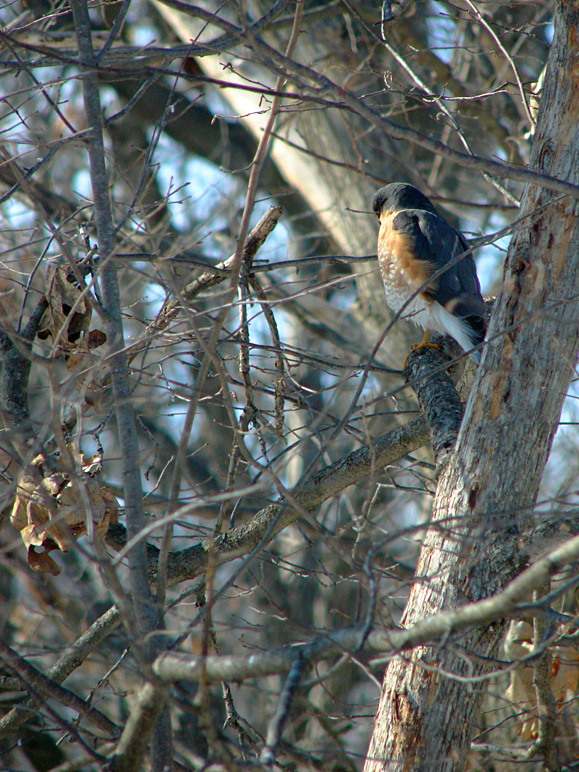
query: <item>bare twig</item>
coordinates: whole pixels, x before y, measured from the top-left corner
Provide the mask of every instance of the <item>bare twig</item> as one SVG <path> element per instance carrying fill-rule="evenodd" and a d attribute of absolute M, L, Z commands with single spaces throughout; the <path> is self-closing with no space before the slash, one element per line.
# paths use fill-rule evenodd
<path fill-rule="evenodd" d="M 124 350 L 124 339 L 118 283 L 114 262 L 110 259 L 114 249 L 114 229 L 109 195 L 102 129 L 102 115 L 98 87 L 95 80 L 94 69 L 97 63 L 92 44 L 91 29 L 86 0 L 73 0 L 72 4 L 79 52 L 85 110 L 91 133 L 87 142 L 98 235 L 103 302 L 108 318 L 108 342 L 111 347 L 111 378 L 114 393 L 122 456 L 126 522 L 130 537 L 137 535 L 144 525 L 138 446 L 128 373 Z M 143 636 L 156 627 L 156 614 L 148 582 L 146 552 L 145 546 L 141 543 L 129 557 L 130 581 L 137 618 Z"/>
<path fill-rule="evenodd" d="M 169 303 L 159 317 L 147 330 L 139 343 L 139 350 L 143 348 L 148 340 L 159 330 L 165 328 L 180 311 L 184 302 L 192 300 L 203 288 L 218 283 L 222 280 L 223 276 L 207 273 L 188 284 L 183 293 L 183 298 L 175 299 Z M 202 392 L 202 383 L 198 375 L 195 394 L 189 403 L 188 409 L 181 435 L 179 447 L 177 454 L 169 499 L 170 505 L 178 499 L 178 492 L 180 488 L 182 471 L 194 418 Z M 247 258 L 253 258 L 277 224 L 283 211 L 280 207 L 270 207 L 248 236 L 244 253 Z M 161 580 L 161 591 L 164 592 L 164 580 L 166 557 L 160 562 Z M 223 266 L 227 265 L 227 271 L 231 270 L 235 258 L 234 254 Z M 132 349 L 131 358 L 136 355 L 138 349 Z M 157 598 L 161 597 L 158 589 Z"/>
<path fill-rule="evenodd" d="M 304 671 L 306 667 L 306 663 L 304 659 L 298 655 L 294 660 L 291 666 L 281 694 L 279 700 L 276 712 L 268 727 L 266 742 L 261 754 L 260 759 L 265 764 L 270 766 L 274 763 L 277 750 L 281 741 L 283 730 L 289 714 L 291 706 L 300 683 Z"/>
<path fill-rule="evenodd" d="M 579 187 L 549 175 L 536 172 L 511 164 L 458 151 L 443 142 L 431 138 L 412 128 L 398 124 L 364 104 L 355 94 L 338 86 L 327 77 L 304 65 L 300 64 L 269 46 L 260 38 L 225 21 L 216 15 L 174 0 L 163 0 L 165 4 L 189 15 L 202 18 L 227 30 L 231 36 L 217 39 L 209 44 L 198 46 L 179 45 L 168 48 L 153 46 L 145 48 L 132 46 L 114 47 L 109 51 L 102 64 L 109 67 L 129 62 L 133 64 L 156 58 L 176 59 L 188 56 L 205 56 L 234 47 L 238 43 L 250 38 L 252 49 L 261 53 L 263 64 L 278 73 L 281 66 L 286 77 L 295 82 L 299 89 L 308 89 L 308 83 L 315 83 L 314 95 L 300 92 L 288 97 L 316 101 L 327 106 L 344 107 L 360 115 L 392 138 L 414 143 L 447 160 L 465 168 L 483 172 L 500 179 L 510 179 L 543 187 L 566 194 L 574 198 L 579 198 Z M 74 49 L 51 48 L 15 41 L 22 47 L 35 51 L 50 51 L 50 55 L 29 64 L 29 66 L 43 66 L 56 63 L 74 63 Z M 262 87 L 240 86 L 236 84 L 236 88 L 273 95 L 271 91 Z M 228 82 L 195 75 L 198 79 L 224 87 Z M 327 100 L 327 96 L 331 96 L 338 101 L 333 103 Z M 166 72 L 175 75 L 173 71 Z"/>
<path fill-rule="evenodd" d="M 251 285 L 257 296 L 269 328 L 273 347 L 275 354 L 275 364 L 278 375 L 275 390 L 275 403 L 274 408 L 275 422 L 274 431 L 281 436 L 283 425 L 284 403 L 284 360 L 283 356 L 280 336 L 274 314 L 263 288 L 257 277 L 252 275 L 250 278 Z"/>
<path fill-rule="evenodd" d="M 30 318 L 26 327 L 18 337 L 18 341 L 11 339 L 5 331 L 0 330 L 0 411 L 7 424 L 19 435 L 23 437 L 33 437 L 35 433 L 30 418 L 27 396 L 27 386 L 30 373 L 31 361 L 26 355 L 31 349 L 41 319 L 48 304 L 44 296 L 37 305 Z M 5 317 L 4 311 L 0 308 L 0 316 Z"/>
<path fill-rule="evenodd" d="M 31 687 L 38 691 L 45 698 L 54 699 L 81 715 L 112 738 L 119 736 L 120 731 L 116 724 L 100 711 L 92 707 L 71 691 L 61 686 L 50 678 L 42 673 L 0 640 L 0 658 L 16 672 L 23 681 L 27 688 Z"/>
<path fill-rule="evenodd" d="M 156 320 L 147 328 L 137 343 L 130 347 L 127 360 L 131 361 L 147 347 L 149 340 L 159 332 L 167 327 L 182 310 L 184 304 L 190 302 L 201 292 L 219 284 L 229 278 L 234 263 L 235 255 L 233 255 L 225 261 L 211 269 L 206 263 L 202 264 L 207 270 L 188 284 L 180 295 L 167 303 Z M 283 212 L 281 207 L 271 206 L 259 221 L 247 238 L 246 249 L 248 253 L 256 253 L 276 226 L 280 219 Z"/>
<path fill-rule="evenodd" d="M 533 590 L 579 557 L 579 536 L 576 536 L 526 569 L 495 596 L 454 609 L 443 611 L 420 621 L 406 629 L 397 628 L 382 632 L 372 632 L 366 637 L 365 650 L 379 653 L 386 659 L 399 652 L 439 640 L 448 638 L 451 634 L 511 617 L 516 612 L 519 601 L 524 601 Z M 311 662 L 347 651 L 357 651 L 364 632 L 359 629 L 346 629 L 329 633 L 308 643 L 284 647 L 268 652 L 254 653 L 250 655 L 215 656 L 202 658 L 181 654 L 162 654 L 154 664 L 154 671 L 168 681 L 182 679 L 198 680 L 202 667 L 209 681 L 235 681 L 289 671 L 297 657 Z M 543 614 L 542 608 L 536 613 Z"/>
<path fill-rule="evenodd" d="M 477 8 L 471 0 L 465 0 L 471 11 L 471 13 L 487 31 L 490 35 L 509 64 L 514 74 L 521 99 L 521 101 L 531 129 L 535 126 L 535 121 L 532 115 L 521 78 L 515 63 L 510 55 L 503 45 L 499 37 L 491 26 Z"/>
<path fill-rule="evenodd" d="M 279 52 L 259 38 L 253 38 L 252 48 L 264 65 L 276 72 L 282 71 L 285 77 L 295 83 L 301 89 L 308 88 L 308 82 L 315 85 L 324 96 L 332 95 L 337 101 L 336 106 L 344 106 L 366 119 L 377 128 L 396 140 L 406 140 L 465 168 L 487 173 L 500 179 L 510 179 L 547 188 L 579 199 L 579 187 L 549 175 L 536 172 L 503 162 L 457 151 L 444 143 L 426 136 L 415 129 L 398 124 L 367 105 L 353 93 L 337 85 L 329 78 Z M 239 34 L 238 27 L 197 7 L 192 8 L 179 0 L 160 0 L 164 4 L 174 8 L 188 15 L 199 17 L 234 34 Z"/>
<path fill-rule="evenodd" d="M 46 676 L 52 683 L 61 684 L 76 668 L 80 667 L 89 655 L 102 644 L 105 639 L 122 621 L 118 607 L 113 607 L 94 622 L 91 626 L 76 642 L 66 649 L 64 653 L 54 665 L 47 671 Z M 0 737 L 11 734 L 34 715 L 32 710 L 37 703 L 33 698 L 26 703 L 13 708 L 0 719 Z"/>
<path fill-rule="evenodd" d="M 115 245 L 115 236 L 105 161 L 101 105 L 95 70 L 98 63 L 92 45 L 91 27 L 86 0 L 71 0 L 78 48 L 85 110 L 90 136 L 87 141 L 99 247 L 101 283 L 104 309 L 107 315 L 107 340 L 110 347 L 111 374 L 119 439 L 121 450 L 126 524 L 129 537 L 136 537 L 145 525 L 143 506 L 138 441 L 126 358 L 118 279 L 114 262 L 111 258 Z M 157 653 L 159 640 L 147 636 L 160 626 L 160 614 L 149 586 L 146 544 L 138 541 L 129 555 L 129 578 L 134 612 L 141 639 L 135 642 L 135 649 L 144 665 Z M 159 721 L 153 737 L 154 771 L 170 768 L 172 761 L 172 745 L 167 739 L 167 721 Z M 145 728 L 141 726 L 140 740 L 145 743 L 154 729 L 156 721 L 164 707 L 165 692 L 155 686 L 146 684 L 143 693 L 154 692 L 156 699 L 154 710 L 150 711 L 151 721 Z M 137 757 L 140 746 L 135 740 L 132 751 Z M 137 770 L 141 764 L 135 760 L 135 765 L 126 768 Z M 126 754 L 121 753 L 121 767 Z M 123 736 L 130 731 L 128 723 Z"/>
<path fill-rule="evenodd" d="M 298 76 L 308 79 L 317 85 L 326 94 L 332 94 L 337 99 L 354 112 L 365 118 L 374 126 L 396 140 L 404 140 L 414 143 L 447 160 L 465 168 L 485 172 L 500 179 L 510 179 L 547 188 L 579 199 L 579 187 L 548 175 L 535 172 L 491 159 L 459 152 L 442 142 L 423 135 L 414 129 L 397 124 L 388 118 L 382 116 L 350 92 L 338 86 L 327 77 L 284 56 L 262 41 L 256 41 L 255 46 L 262 52 L 264 64 L 270 61 L 285 68 L 288 78 L 303 85 Z"/>

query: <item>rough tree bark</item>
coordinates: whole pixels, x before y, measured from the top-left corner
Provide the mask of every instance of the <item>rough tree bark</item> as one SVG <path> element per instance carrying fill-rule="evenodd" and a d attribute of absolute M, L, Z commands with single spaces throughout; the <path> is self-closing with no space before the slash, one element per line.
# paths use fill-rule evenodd
<path fill-rule="evenodd" d="M 423 547 L 412 591 L 401 623 L 407 626 L 444 608 L 453 608 L 494 594 L 518 572 L 517 526 L 532 509 L 577 357 L 579 338 L 579 227 L 576 201 L 527 185 L 520 213 L 525 217 L 511 243 L 504 274 L 503 288 L 495 308 L 488 335 L 489 342 L 468 404 L 454 455 L 441 477 L 435 497 L 432 528 Z M 398 658 L 389 665 L 364 772 L 403 770 L 443 770 L 447 772 L 464 769 L 482 695 L 476 680 L 488 667 L 483 658 L 495 655 L 504 631 L 504 623 L 474 630 L 459 639 L 442 640 L 439 647 L 421 647 L 408 658 Z M 531 168 L 575 183 L 579 182 L 579 82 L 576 76 L 579 28 L 579 1 L 558 3 L 555 29 L 531 159 Z M 552 754 L 546 768 L 556 769 L 560 763 Z"/>

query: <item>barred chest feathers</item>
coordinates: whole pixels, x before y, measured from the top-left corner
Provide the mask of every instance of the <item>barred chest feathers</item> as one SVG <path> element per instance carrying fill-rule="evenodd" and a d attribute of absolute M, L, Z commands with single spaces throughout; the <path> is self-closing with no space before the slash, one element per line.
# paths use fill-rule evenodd
<path fill-rule="evenodd" d="M 448 311 L 424 292 L 428 288 L 429 266 L 412 263 L 404 258 L 404 253 L 391 252 L 384 244 L 378 253 L 378 259 L 388 305 L 395 314 L 402 310 L 401 317 L 425 329 L 449 335 L 455 339 L 464 350 L 468 350 L 474 345 L 470 329 L 466 322 Z M 412 276 L 410 280 L 408 273 Z"/>

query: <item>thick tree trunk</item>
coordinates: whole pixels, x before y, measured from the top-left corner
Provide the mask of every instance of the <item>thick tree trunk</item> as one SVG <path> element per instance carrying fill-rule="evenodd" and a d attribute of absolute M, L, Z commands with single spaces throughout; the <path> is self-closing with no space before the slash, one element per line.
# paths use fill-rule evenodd
<path fill-rule="evenodd" d="M 525 189 L 521 214 L 525 217 L 512 242 L 508 256 L 502 292 L 497 302 L 488 335 L 489 343 L 467 408 L 453 458 L 440 479 L 434 505 L 433 524 L 420 556 L 417 577 L 401 624 L 409 625 L 444 608 L 451 608 L 492 595 L 517 573 L 516 532 L 533 505 L 577 357 L 579 338 L 579 228 L 577 202 L 534 187 Z M 385 676 L 381 701 L 364 772 L 403 770 L 463 770 L 483 691 L 475 679 L 485 671 L 484 658 L 495 654 L 503 633 L 502 623 L 483 630 L 475 630 L 457 640 L 441 641 L 439 647 L 423 647 L 391 663 Z M 579 0 L 559 4 L 530 167 L 578 184 L 579 180 L 579 81 L 576 75 L 579 33 Z"/>

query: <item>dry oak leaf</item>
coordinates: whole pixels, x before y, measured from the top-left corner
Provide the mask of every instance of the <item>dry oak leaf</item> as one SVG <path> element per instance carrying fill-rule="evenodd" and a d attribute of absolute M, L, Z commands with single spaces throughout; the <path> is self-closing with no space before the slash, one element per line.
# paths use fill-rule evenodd
<path fill-rule="evenodd" d="M 87 532 L 87 521 L 90 516 L 98 533 L 104 536 L 110 523 L 116 523 L 118 516 L 118 502 L 112 490 L 95 479 L 102 465 L 100 457 L 86 458 L 82 455 L 77 456 L 82 471 L 78 478 L 71 479 L 63 472 L 48 470 L 45 456 L 41 454 L 33 460 L 28 470 L 24 472 L 18 482 L 16 498 L 11 515 L 11 523 L 20 533 L 27 550 L 28 563 L 35 571 L 57 575 L 61 571 L 49 553 L 54 550 L 68 551 L 73 541 Z"/>
<path fill-rule="evenodd" d="M 50 335 L 57 344 L 57 350 L 65 352 L 74 349 L 83 332 L 88 331 L 91 319 L 92 310 L 87 297 L 72 271 L 66 266 L 55 265 L 48 276 L 46 296 L 48 307 L 43 316 L 38 334 L 41 339 L 45 339 Z"/>
<path fill-rule="evenodd" d="M 87 404 L 97 407 L 110 379 L 106 370 L 103 366 L 103 358 L 93 352 L 107 341 L 106 334 L 100 330 L 89 330 L 92 313 L 91 306 L 82 286 L 78 282 L 72 270 L 66 266 L 55 265 L 49 273 L 46 296 L 48 307 L 43 316 L 38 334 L 41 340 L 51 336 L 55 346 L 54 352 L 57 356 L 63 354 L 69 371 L 77 376 L 75 380 L 77 389 L 84 397 Z"/>

